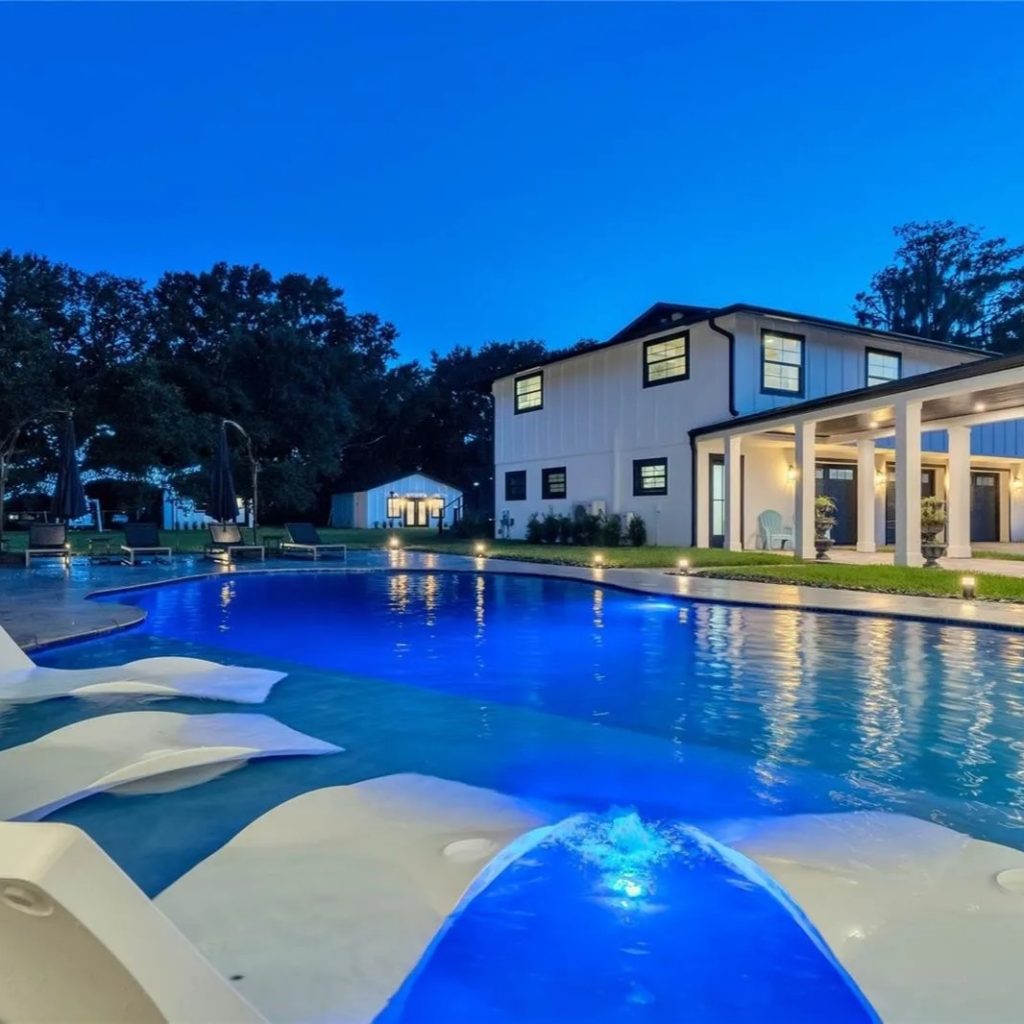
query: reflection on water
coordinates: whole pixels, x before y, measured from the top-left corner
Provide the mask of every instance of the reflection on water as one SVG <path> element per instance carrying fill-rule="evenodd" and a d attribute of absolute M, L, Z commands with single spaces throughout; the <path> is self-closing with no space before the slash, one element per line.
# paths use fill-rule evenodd
<path fill-rule="evenodd" d="M 670 760 L 685 767 L 691 750 L 717 748 L 748 759 L 754 789 L 763 801 L 783 800 L 793 769 L 808 769 L 843 782 L 846 806 L 904 806 L 902 794 L 914 794 L 944 820 L 957 813 L 1015 827 L 1024 813 L 1024 637 L 1017 634 L 906 621 L 670 601 L 560 580 L 472 573 L 398 571 L 385 573 L 254 576 L 186 584 L 133 595 L 150 612 L 144 631 L 247 652 L 473 698 L 481 709 L 505 704 L 662 738 Z M 49 656 L 73 664 L 75 648 Z"/>

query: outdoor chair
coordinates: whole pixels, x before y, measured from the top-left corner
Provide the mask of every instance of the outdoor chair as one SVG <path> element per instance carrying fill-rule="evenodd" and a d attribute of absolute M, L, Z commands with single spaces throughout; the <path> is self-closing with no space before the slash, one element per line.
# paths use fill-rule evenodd
<path fill-rule="evenodd" d="M 342 543 L 326 543 L 322 541 L 315 526 L 310 523 L 286 523 L 285 528 L 289 539 L 281 543 L 281 552 L 293 552 L 297 554 L 310 554 L 315 561 L 323 554 L 339 554 L 342 559 L 347 558 L 347 546 Z"/>
<path fill-rule="evenodd" d="M 24 553 L 25 557 L 25 566 L 29 568 L 31 557 L 56 556 L 63 558 L 66 564 L 70 557 L 70 546 L 67 540 L 67 527 L 63 524 L 46 524 L 34 523 L 29 526 L 29 534 L 28 543 Z"/>
<path fill-rule="evenodd" d="M 228 562 L 233 562 L 236 554 L 252 554 L 258 556 L 261 562 L 266 560 L 266 550 L 262 544 L 246 544 L 237 523 L 213 523 L 210 527 L 210 542 L 203 550 L 203 554 L 208 558 L 227 558 Z"/>
<path fill-rule="evenodd" d="M 164 558 L 169 564 L 171 560 L 171 550 L 169 546 L 162 545 L 157 525 L 151 522 L 124 523 L 125 543 L 120 547 L 125 556 L 122 560 L 124 564 L 135 566 L 137 557 L 149 555 L 156 559 Z"/>
<path fill-rule="evenodd" d="M 783 526 L 782 515 L 774 510 L 765 510 L 758 517 L 758 533 L 762 548 L 770 551 L 777 543 L 780 550 L 785 550 L 787 542 L 792 550 L 793 545 L 793 528 Z"/>

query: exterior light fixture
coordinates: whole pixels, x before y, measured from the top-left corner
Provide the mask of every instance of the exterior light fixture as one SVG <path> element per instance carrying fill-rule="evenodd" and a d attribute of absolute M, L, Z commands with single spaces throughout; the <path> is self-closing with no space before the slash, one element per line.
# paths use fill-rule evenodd
<path fill-rule="evenodd" d="M 786 476 L 787 481 L 791 483 L 796 481 L 797 477 L 797 471 L 794 465 L 791 464 L 787 467 Z"/>
<path fill-rule="evenodd" d="M 395 491 L 391 491 L 387 496 L 386 503 L 387 507 L 386 512 L 388 519 L 396 519 L 401 517 L 402 513 L 402 499 Z"/>
<path fill-rule="evenodd" d="M 1011 482 L 1011 486 L 1013 490 L 1020 490 L 1024 485 L 1024 481 L 1018 474 L 1012 478 Z"/>
<path fill-rule="evenodd" d="M 593 566 L 596 568 L 602 568 L 604 564 L 604 556 L 600 553 L 595 553 L 592 558 Z"/>
<path fill-rule="evenodd" d="M 874 478 L 876 486 L 880 487 L 886 484 L 887 478 L 885 470 L 880 469 L 875 471 Z"/>
<path fill-rule="evenodd" d="M 474 546 L 474 552 L 477 557 L 484 557 L 486 554 L 486 545 L 482 542 L 477 542 Z"/>
<path fill-rule="evenodd" d="M 974 576 L 962 576 L 960 581 L 962 596 L 965 600 L 970 600 L 976 598 L 976 580 Z"/>
<path fill-rule="evenodd" d="M 986 410 L 986 406 L 984 402 L 975 402 L 973 407 L 975 412 L 983 412 Z"/>
<path fill-rule="evenodd" d="M 401 545 L 400 539 L 396 536 L 392 536 L 389 540 L 388 545 L 391 550 L 398 550 Z"/>
<path fill-rule="evenodd" d="M 873 430 L 878 428 L 879 424 L 877 420 L 873 419 L 868 423 L 869 429 Z"/>
<path fill-rule="evenodd" d="M 679 575 L 688 575 L 690 564 L 688 559 L 683 558 L 678 560 L 677 566 Z"/>

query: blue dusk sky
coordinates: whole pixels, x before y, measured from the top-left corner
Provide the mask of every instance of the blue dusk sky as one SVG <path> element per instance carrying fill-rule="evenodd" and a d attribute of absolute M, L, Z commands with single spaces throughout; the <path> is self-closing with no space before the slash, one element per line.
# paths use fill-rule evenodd
<path fill-rule="evenodd" d="M 1024 242 L 1024 4 L 445 4 L 11 4 L 0 7 L 3 149 L 0 155 L 0 247 L 35 251 L 83 268 L 154 279 L 165 269 L 203 269 L 218 260 L 261 263 L 275 272 L 323 273 L 345 290 L 350 309 L 374 311 L 397 324 L 404 358 L 493 339 L 539 338 L 560 346 L 582 337 L 606 338 L 656 300 L 712 304 L 745 301 L 848 319 L 853 296 L 893 252 L 892 226 L 908 220 L 954 218 Z"/>

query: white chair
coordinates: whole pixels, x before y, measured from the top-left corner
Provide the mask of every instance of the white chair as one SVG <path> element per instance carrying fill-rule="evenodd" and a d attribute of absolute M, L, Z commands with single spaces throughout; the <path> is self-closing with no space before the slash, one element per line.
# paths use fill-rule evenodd
<path fill-rule="evenodd" d="M 793 546 L 793 528 L 784 526 L 781 514 L 774 510 L 764 510 L 758 517 L 758 534 L 760 546 L 766 550 L 771 550 L 777 545 L 780 550 L 784 550 L 788 544 L 791 550 Z"/>

